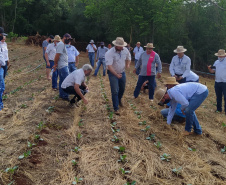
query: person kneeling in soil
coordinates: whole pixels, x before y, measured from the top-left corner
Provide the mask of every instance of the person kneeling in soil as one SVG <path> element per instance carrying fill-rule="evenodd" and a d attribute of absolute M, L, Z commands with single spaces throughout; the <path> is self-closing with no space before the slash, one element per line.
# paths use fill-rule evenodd
<path fill-rule="evenodd" d="M 93 69 L 91 65 L 87 64 L 84 64 L 82 68 L 74 71 L 66 77 L 61 86 L 62 90 L 66 93 L 69 94 L 73 94 L 74 96 L 70 101 L 70 105 L 72 105 L 72 106 L 78 102 L 82 99 L 85 104 L 88 104 L 88 102 L 85 98 L 84 96 L 88 91 L 88 87 L 85 83 L 85 76 L 89 76 L 91 73 Z"/>
<path fill-rule="evenodd" d="M 182 112 L 186 116 L 186 120 L 185 131 L 181 134 L 185 136 L 192 134 L 191 130 L 193 125 L 194 133 L 200 135 L 202 134 L 202 130 L 195 113 L 195 111 L 202 103 L 206 98 L 208 95 L 208 90 L 206 86 L 199 83 L 191 82 L 187 82 L 189 83 L 185 83 L 177 85 L 166 91 L 166 89 L 159 89 L 156 93 L 156 97 L 160 97 L 159 99 L 155 99 L 159 102 L 162 101 L 170 100 L 171 102 L 171 106 L 168 113 L 167 120 L 167 124 L 170 125 L 174 116 L 176 109 L 178 103 L 180 103 Z"/>

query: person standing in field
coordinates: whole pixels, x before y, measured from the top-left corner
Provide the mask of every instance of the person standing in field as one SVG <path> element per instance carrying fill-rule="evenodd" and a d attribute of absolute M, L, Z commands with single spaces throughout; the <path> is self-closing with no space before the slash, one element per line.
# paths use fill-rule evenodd
<path fill-rule="evenodd" d="M 96 62 L 97 62 L 95 71 L 93 76 L 97 76 L 97 74 L 101 65 L 103 66 L 103 76 L 107 75 L 106 74 L 106 66 L 105 59 L 105 55 L 108 50 L 108 48 L 104 46 L 104 42 L 101 42 L 100 47 L 98 47 L 97 52 L 96 58 Z"/>
<path fill-rule="evenodd" d="M 186 78 L 189 74 L 190 76 L 191 59 L 186 55 L 183 53 L 187 51 L 183 46 L 178 46 L 174 51 L 174 53 L 177 53 L 177 55 L 173 57 L 170 65 L 169 69 L 171 76 L 175 77 L 178 82 L 180 83 L 184 83 L 186 82 Z"/>
<path fill-rule="evenodd" d="M 95 53 L 95 52 L 97 49 L 96 45 L 95 45 L 93 40 L 90 40 L 90 43 L 87 45 L 86 50 L 88 53 L 89 58 L 91 66 L 94 67 Z"/>
<path fill-rule="evenodd" d="M 4 59 L 5 61 L 5 66 L 2 66 L 4 70 L 4 80 L 7 73 L 7 69 L 10 63 L 9 61 L 8 50 L 6 40 L 6 36 L 3 36 L 3 38 L 0 43 L 1 46 L 0 47 L 3 48 Z"/>
<path fill-rule="evenodd" d="M 139 59 L 141 54 L 144 52 L 143 47 L 141 47 L 141 43 L 139 41 L 138 43 L 137 41 L 136 46 L 133 51 L 133 53 L 135 57 L 135 66 L 136 64 Z"/>
<path fill-rule="evenodd" d="M 51 69 L 53 68 L 54 64 L 54 60 L 56 53 L 56 49 L 57 45 L 61 40 L 60 36 L 58 35 L 56 35 L 53 40 L 54 42 L 48 45 L 46 49 L 45 56 L 48 68 Z M 57 84 L 58 74 L 58 70 L 56 69 L 57 70 L 52 73 L 52 89 L 56 91 L 57 91 Z"/>
<path fill-rule="evenodd" d="M 122 37 L 117 37 L 112 43 L 114 44 L 114 48 L 113 46 L 105 55 L 105 59 L 107 68 L 107 71 L 110 83 L 112 97 L 113 107 L 116 115 L 120 115 L 119 111 L 119 106 L 123 106 L 122 102 L 122 98 L 125 90 L 126 80 L 125 68 L 129 68 L 131 61 L 131 56 L 129 51 L 125 47 L 127 44 Z"/>
<path fill-rule="evenodd" d="M 71 44 L 71 40 L 68 45 L 67 43 L 66 46 L 66 47 L 68 55 L 68 63 L 69 73 L 71 73 L 76 70 L 79 62 L 79 54 L 80 54 L 76 48 L 72 45 Z"/>
<path fill-rule="evenodd" d="M 226 55 L 225 50 L 221 49 L 217 52 L 219 53 L 215 53 L 215 57 L 216 55 L 218 58 L 212 66 L 211 65 L 207 66 L 210 73 L 215 73 L 215 91 L 217 102 L 217 111 L 215 112 L 222 112 L 222 94 L 224 97 L 224 106 L 225 116 L 226 114 Z"/>
<path fill-rule="evenodd" d="M 159 55 L 155 52 L 153 50 L 153 43 L 148 43 L 145 47 L 146 47 L 146 51 L 141 54 L 139 59 L 137 63 L 133 72 L 136 73 L 137 69 L 141 68 L 140 74 L 139 74 L 137 83 L 136 87 L 134 91 L 134 97 L 136 98 L 138 97 L 142 86 L 145 81 L 148 81 L 149 95 L 149 99 L 151 102 L 152 103 L 153 102 L 155 86 L 156 86 L 155 80 L 156 72 L 157 74 L 156 67 L 156 63 L 158 66 L 158 71 L 157 78 L 161 78 L 162 66 L 161 61 Z"/>
<path fill-rule="evenodd" d="M 48 80 L 52 80 L 51 79 L 50 75 L 51 69 L 47 63 L 45 56 L 45 52 L 48 45 L 49 44 L 53 41 L 51 40 L 55 38 L 54 37 L 53 35 L 50 35 L 47 39 L 43 41 L 42 45 L 43 53 L 43 57 L 46 63 L 46 75 Z"/>

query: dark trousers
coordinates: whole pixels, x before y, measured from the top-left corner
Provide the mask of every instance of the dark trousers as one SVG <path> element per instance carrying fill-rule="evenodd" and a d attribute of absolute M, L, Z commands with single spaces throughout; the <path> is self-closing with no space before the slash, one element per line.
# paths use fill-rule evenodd
<path fill-rule="evenodd" d="M 177 82 L 181 84 L 182 83 L 186 83 L 186 77 L 178 81 Z M 183 75 L 181 74 L 182 75 L 175 74 L 176 75 L 179 77 Z"/>
<path fill-rule="evenodd" d="M 224 110 L 226 113 L 226 82 L 215 82 L 215 90 L 217 101 L 217 111 L 222 112 L 222 95 L 224 95 Z"/>
<path fill-rule="evenodd" d="M 63 91 L 68 94 L 73 94 L 74 96 L 70 101 L 70 103 L 75 103 L 75 99 L 77 98 L 77 102 L 81 100 L 81 98 L 76 92 L 73 86 L 70 86 L 66 88 L 67 89 L 62 88 Z M 81 86 L 79 87 L 82 94 L 85 95 L 87 92 L 86 88 L 83 86 Z"/>
<path fill-rule="evenodd" d="M 8 61 L 5 61 L 5 66 L 2 66 L 2 67 L 4 71 L 4 80 L 6 75 L 7 74 L 7 70 L 8 66 L 6 65 L 8 65 Z"/>

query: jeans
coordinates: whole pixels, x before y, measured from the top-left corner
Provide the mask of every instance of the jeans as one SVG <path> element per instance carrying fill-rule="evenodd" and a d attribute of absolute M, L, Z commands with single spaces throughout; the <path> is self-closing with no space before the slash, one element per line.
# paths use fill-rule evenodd
<path fill-rule="evenodd" d="M 75 62 L 70 62 L 68 63 L 69 73 L 71 73 L 77 69 L 75 65 Z"/>
<path fill-rule="evenodd" d="M 103 58 L 99 58 L 99 60 L 98 60 L 94 75 L 97 76 L 97 74 L 102 63 L 103 67 L 103 76 L 107 75 L 106 74 L 106 66 L 105 59 Z"/>
<path fill-rule="evenodd" d="M 90 52 L 88 53 L 91 66 L 94 67 L 94 62 L 95 56 L 95 52 Z"/>
<path fill-rule="evenodd" d="M 156 85 L 155 79 L 155 75 L 151 76 L 143 76 L 139 75 L 138 78 L 137 84 L 134 92 L 134 97 L 136 98 L 138 97 L 142 86 L 145 81 L 148 80 L 149 82 L 148 81 L 149 93 L 149 99 L 153 100 L 154 96 L 154 92 Z"/>
<path fill-rule="evenodd" d="M 7 73 L 7 66 L 8 68 L 7 64 L 8 66 L 8 61 L 5 61 L 5 66 L 2 66 L 2 67 L 4 71 L 4 80 L 5 78 L 5 77 Z"/>
<path fill-rule="evenodd" d="M 140 67 L 136 69 L 136 74 L 139 75 L 140 73 L 141 68 Z M 136 58 L 135 60 L 135 67 L 136 65 L 136 64 L 138 60 Z"/>
<path fill-rule="evenodd" d="M 5 89 L 4 76 L 4 71 L 2 67 L 0 67 L 0 110 L 4 109 L 3 108 L 3 103 L 2 96 Z"/>
<path fill-rule="evenodd" d="M 161 113 L 164 118 L 167 118 L 169 110 L 169 108 L 165 108 L 167 109 L 163 109 L 162 108 Z M 183 120 L 184 118 L 180 116 L 175 113 L 173 119 L 175 121 L 179 122 Z"/>
<path fill-rule="evenodd" d="M 208 88 L 206 91 L 200 94 L 194 94 L 189 101 L 189 104 L 185 109 L 186 122 L 185 129 L 186 131 L 191 132 L 192 127 L 193 125 L 194 132 L 198 134 L 202 134 L 202 130 L 200 125 L 199 124 L 197 117 L 195 113 L 195 111 L 202 103 L 206 98 L 208 95 Z"/>
<path fill-rule="evenodd" d="M 124 93 L 125 89 L 126 80 L 126 76 L 125 72 L 121 73 L 122 75 L 123 76 L 119 79 L 108 70 L 108 73 L 110 84 L 112 97 L 113 107 L 116 112 L 119 108 L 118 105 L 119 107 L 119 102 L 121 102 L 122 97 Z"/>
<path fill-rule="evenodd" d="M 217 101 L 217 111 L 222 112 L 222 93 L 224 96 L 224 110 L 226 113 L 226 82 L 215 82 L 215 90 Z"/>
<path fill-rule="evenodd" d="M 75 95 L 70 101 L 70 103 L 75 103 L 75 99 L 77 98 L 77 102 L 81 100 L 81 98 L 76 92 L 73 86 L 70 86 L 66 88 L 67 89 L 62 88 L 64 92 L 68 93 L 66 94 L 71 94 Z M 79 87 L 82 94 L 84 95 L 88 92 L 84 86 L 81 86 Z"/>
<path fill-rule="evenodd" d="M 52 77 L 52 87 L 53 89 L 57 89 L 57 85 L 58 75 L 58 69 L 55 70 L 57 71 L 53 72 Z M 54 65 L 54 61 L 53 60 L 49 60 L 50 64 L 50 65 L 51 70 Z"/>
<path fill-rule="evenodd" d="M 68 66 L 66 66 L 60 69 L 58 69 L 59 79 L 59 97 L 64 99 L 68 99 L 68 94 L 63 91 L 61 87 L 61 85 L 66 77 L 67 77 L 69 73 Z"/>

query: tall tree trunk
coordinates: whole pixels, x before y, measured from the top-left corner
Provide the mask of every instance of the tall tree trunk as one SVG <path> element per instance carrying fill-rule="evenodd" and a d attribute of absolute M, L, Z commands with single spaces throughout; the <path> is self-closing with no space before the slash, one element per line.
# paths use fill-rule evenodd
<path fill-rule="evenodd" d="M 131 25 L 130 39 L 129 45 L 130 44 L 132 43 L 132 38 L 133 30 Z"/>
<path fill-rule="evenodd" d="M 13 24 L 12 31 L 14 34 L 14 28 L 16 20 L 17 12 L 17 0 L 15 2 L 15 12 Z"/>

